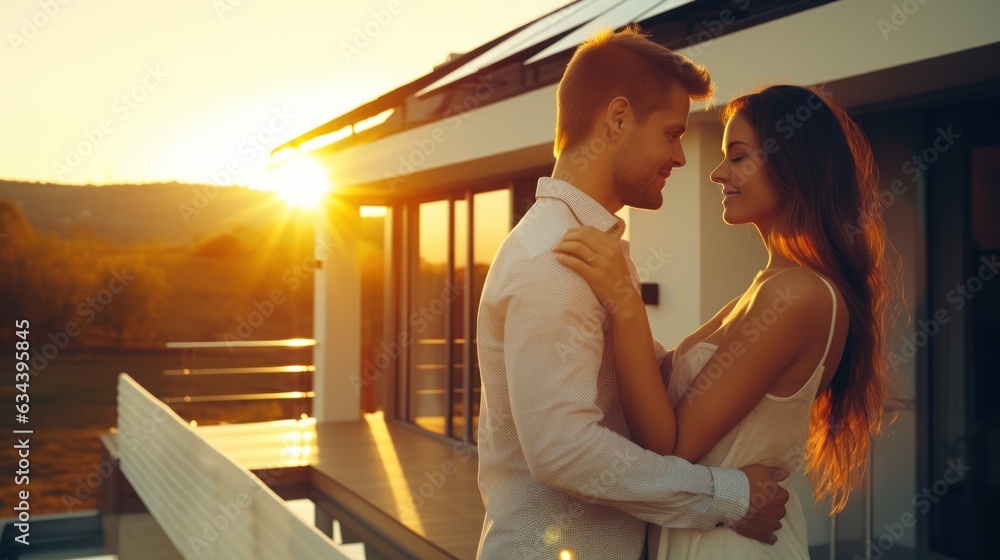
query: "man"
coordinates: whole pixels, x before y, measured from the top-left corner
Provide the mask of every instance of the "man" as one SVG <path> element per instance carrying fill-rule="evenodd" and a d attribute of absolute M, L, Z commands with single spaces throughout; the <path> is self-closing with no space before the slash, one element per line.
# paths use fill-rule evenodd
<path fill-rule="evenodd" d="M 505 240 L 495 258 L 486 281 L 478 318 L 478 351 L 483 382 L 479 432 L 480 488 L 487 511 L 478 554 L 483 559 L 512 558 L 636 559 L 642 555 L 647 522 L 670 527 L 708 528 L 731 526 L 745 536 L 772 543 L 789 494 L 774 483 L 788 474 L 760 466 L 736 470 L 703 467 L 647 451 L 631 442 L 618 400 L 608 314 L 582 277 L 557 262 L 551 249 L 571 226 L 590 225 L 621 239 L 625 223 L 613 214 L 624 206 L 657 210 L 662 204 L 662 190 L 672 168 L 686 164 L 679 139 L 686 128 L 691 99 L 707 99 L 714 89 L 707 70 L 649 40 L 632 28 L 619 33 L 603 32 L 578 47 L 559 85 L 554 176 L 539 179 L 534 205 Z M 666 350 L 657 342 L 657 357 L 662 365 Z M 639 277 L 630 261 L 633 284 Z"/>

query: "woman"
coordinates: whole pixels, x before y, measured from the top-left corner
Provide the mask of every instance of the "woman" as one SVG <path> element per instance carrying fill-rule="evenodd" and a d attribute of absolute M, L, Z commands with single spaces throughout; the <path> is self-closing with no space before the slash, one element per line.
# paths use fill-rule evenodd
<path fill-rule="evenodd" d="M 886 391 L 884 353 L 886 275 L 883 264 L 884 227 L 877 209 L 877 174 L 867 140 L 854 122 L 820 90 L 786 85 L 769 87 L 731 101 L 723 111 L 725 160 L 712 172 L 712 181 L 722 185 L 724 222 L 755 225 L 768 251 L 768 262 L 743 293 L 666 355 L 667 384 L 662 380 L 643 303 L 629 277 L 628 264 L 617 242 L 595 228 L 573 228 L 555 249 L 560 262 L 582 275 L 611 314 L 619 396 L 633 441 L 650 450 L 707 465 L 736 468 L 756 463 L 781 467 L 793 473 L 804 460 L 818 499 L 831 499 L 833 513 L 841 510 L 863 477 L 871 438 L 879 430 Z M 804 515 L 793 488 L 782 483 L 792 495 L 774 546 L 750 540 L 725 527 L 707 531 L 663 528 L 652 540 L 649 550 L 653 558 L 808 558 Z"/>

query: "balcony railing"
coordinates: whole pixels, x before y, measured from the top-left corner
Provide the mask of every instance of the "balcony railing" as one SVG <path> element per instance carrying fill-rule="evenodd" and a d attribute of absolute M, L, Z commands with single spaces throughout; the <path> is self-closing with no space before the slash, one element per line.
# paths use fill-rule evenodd
<path fill-rule="evenodd" d="M 282 418 L 303 418 L 310 415 L 315 394 L 312 388 L 312 377 L 315 370 L 311 355 L 303 355 L 301 351 L 315 346 L 316 340 L 296 338 L 279 340 L 167 342 L 166 348 L 181 350 L 180 368 L 164 369 L 162 374 L 171 379 L 169 393 L 160 399 L 190 421 L 200 417 L 201 423 L 226 423 L 271 420 Z M 247 405 L 273 402 L 275 407 L 247 414 Z M 294 363 L 287 363 L 289 352 L 298 351 Z M 235 414 L 233 406 L 243 407 L 245 414 Z M 244 392 L 232 393 L 233 386 L 239 386 Z M 256 351 L 256 356 L 245 355 Z M 267 360 L 268 365 L 260 365 Z"/>
<path fill-rule="evenodd" d="M 298 559 L 349 559 L 336 544 L 317 529 L 305 523 L 289 509 L 281 498 L 250 471 L 238 465 L 205 440 L 182 418 L 123 373 L 118 380 L 118 432 L 119 436 L 140 433 L 142 438 L 122 438 L 120 465 L 122 472 L 164 532 L 185 558 Z"/>

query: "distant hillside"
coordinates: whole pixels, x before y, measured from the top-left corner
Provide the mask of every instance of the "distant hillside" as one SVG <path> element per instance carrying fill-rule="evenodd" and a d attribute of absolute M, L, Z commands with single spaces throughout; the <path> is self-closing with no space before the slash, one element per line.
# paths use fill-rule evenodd
<path fill-rule="evenodd" d="M 116 243 L 127 244 L 157 239 L 170 244 L 185 244 L 250 224 L 265 216 L 272 216 L 276 207 L 284 207 L 275 194 L 239 187 L 169 183 L 86 186 L 17 182 L 0 180 L 0 198 L 11 198 L 18 204 L 30 224 L 36 229 L 55 232 L 64 238 L 76 237 L 89 231 Z"/>

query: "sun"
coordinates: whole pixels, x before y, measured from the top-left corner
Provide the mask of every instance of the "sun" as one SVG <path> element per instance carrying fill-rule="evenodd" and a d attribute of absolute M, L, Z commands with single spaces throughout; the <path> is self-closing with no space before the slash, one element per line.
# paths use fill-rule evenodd
<path fill-rule="evenodd" d="M 332 188 L 327 170 L 314 160 L 306 156 L 300 156 L 277 165 L 268 171 L 268 180 L 269 190 L 273 190 L 281 200 L 292 207 L 302 209 L 314 209 L 319 207 L 322 201 Z"/>

